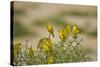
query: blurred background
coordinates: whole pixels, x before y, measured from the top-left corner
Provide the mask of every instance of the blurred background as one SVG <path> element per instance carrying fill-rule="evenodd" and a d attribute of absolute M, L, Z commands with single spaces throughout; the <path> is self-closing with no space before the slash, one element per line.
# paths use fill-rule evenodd
<path fill-rule="evenodd" d="M 47 30 L 47 26 L 48 24 L 52 24 L 54 29 L 54 33 L 55 37 L 51 37 L 53 41 L 54 42 L 59 41 L 59 37 L 58 30 L 68 24 L 73 25 L 78 25 L 82 32 L 81 31 L 80 37 L 83 38 L 83 42 L 81 44 L 90 52 L 88 52 L 93 61 L 96 61 L 97 59 L 97 8 L 96 6 L 92 6 L 78 5 L 59 4 L 44 3 L 32 2 L 19 2 L 15 1 L 14 4 L 14 23 L 13 21 L 14 27 L 14 43 L 20 42 L 25 45 L 25 41 L 28 40 L 28 45 L 30 45 L 34 47 L 34 48 L 37 47 L 38 43 L 39 40 L 44 37 L 48 37 L 49 34 Z"/>

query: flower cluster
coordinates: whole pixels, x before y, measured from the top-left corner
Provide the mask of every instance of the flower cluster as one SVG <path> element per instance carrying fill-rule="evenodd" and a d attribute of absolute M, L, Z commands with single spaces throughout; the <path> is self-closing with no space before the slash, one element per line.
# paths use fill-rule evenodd
<path fill-rule="evenodd" d="M 76 62 L 85 61 L 89 61 L 90 59 L 87 54 L 86 50 L 79 45 L 81 45 L 82 37 L 81 39 L 78 35 L 80 32 L 80 28 L 79 30 L 78 26 L 65 25 L 67 26 L 63 29 L 58 30 L 59 34 L 60 41 L 52 42 L 52 39 L 50 38 L 51 34 L 54 38 L 55 34 L 54 36 L 54 31 L 53 26 L 49 24 L 48 26 L 47 24 L 47 29 L 49 33 L 49 36 L 47 37 L 41 38 L 38 43 L 37 48 L 33 48 L 32 46 L 22 47 L 22 44 L 20 43 L 14 45 L 14 57 L 13 61 L 14 59 L 13 64 L 16 65 L 25 65 L 40 64 L 47 64 L 62 63 Z M 25 44 L 28 45 L 28 44 L 29 43 Z"/>
<path fill-rule="evenodd" d="M 70 35 L 71 35 L 76 38 L 78 33 L 80 33 L 80 31 L 78 27 L 77 26 L 73 26 L 72 29 L 70 25 L 68 25 L 63 29 L 59 30 L 59 39 L 60 37 L 61 41 L 65 41 L 68 37 Z"/>

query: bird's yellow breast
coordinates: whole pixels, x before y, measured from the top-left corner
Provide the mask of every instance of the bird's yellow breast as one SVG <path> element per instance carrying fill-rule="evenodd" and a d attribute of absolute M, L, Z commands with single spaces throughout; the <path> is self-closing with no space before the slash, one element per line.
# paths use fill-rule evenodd
<path fill-rule="evenodd" d="M 49 32 L 53 32 L 53 29 L 51 25 L 48 25 L 47 28 Z"/>

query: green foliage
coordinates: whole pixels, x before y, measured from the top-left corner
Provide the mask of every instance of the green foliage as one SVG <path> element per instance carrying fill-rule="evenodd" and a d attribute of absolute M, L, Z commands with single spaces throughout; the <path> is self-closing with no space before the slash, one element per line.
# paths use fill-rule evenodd
<path fill-rule="evenodd" d="M 33 24 L 34 25 L 42 27 L 48 24 L 49 22 L 55 25 L 60 26 L 65 26 L 66 25 L 66 21 L 62 18 L 64 17 L 58 16 L 48 16 L 50 17 L 46 18 L 46 20 L 41 19 L 37 19 Z"/>
<path fill-rule="evenodd" d="M 14 25 L 14 36 L 22 36 L 30 34 L 31 33 L 20 24 L 21 23 L 15 22 Z"/>
<path fill-rule="evenodd" d="M 73 26 L 73 27 L 71 30 L 68 26 L 67 29 L 67 30 L 70 29 L 69 31 L 65 32 L 62 33 L 67 33 L 64 35 L 68 35 L 67 36 L 63 42 L 62 40 L 58 41 L 52 42 L 52 38 L 51 40 L 49 36 L 49 38 L 44 38 L 40 39 L 38 43 L 38 47 L 36 48 L 31 47 L 33 46 L 28 46 L 28 42 L 29 40 L 26 41 L 26 44 L 20 44 L 22 43 L 15 44 L 14 49 L 14 53 L 13 64 L 17 66 L 20 65 L 26 65 L 41 64 L 52 64 L 61 63 L 65 63 L 78 62 L 89 61 L 92 59 L 90 58 L 89 57 L 87 52 L 89 52 L 86 49 L 82 48 L 81 41 L 82 43 L 82 38 L 77 35 L 81 32 L 78 31 L 80 31 L 77 26 Z M 64 36 L 63 35 L 61 32 L 60 36 Z"/>
<path fill-rule="evenodd" d="M 81 39 L 77 37 L 77 39 L 72 37 L 68 39 L 67 38 L 66 42 L 59 42 L 54 44 L 54 51 L 55 59 L 55 63 L 65 63 L 76 62 L 80 62 L 92 60 L 88 57 L 87 52 L 85 49 L 81 49 L 81 47 L 80 43 L 82 40 Z"/>
<path fill-rule="evenodd" d="M 90 17 L 95 16 L 93 17 L 97 16 L 97 15 L 96 11 L 91 12 L 89 11 L 84 11 L 86 12 L 80 11 L 74 9 L 72 10 L 68 12 L 69 11 L 65 11 L 59 12 L 61 13 L 58 15 L 62 16 L 67 16 L 68 15 L 73 16 L 77 16 L 81 17 L 90 16 Z"/>
<path fill-rule="evenodd" d="M 24 14 L 24 10 L 14 10 L 14 15 L 19 16 L 25 15 Z"/>
<path fill-rule="evenodd" d="M 92 32 L 87 32 L 86 31 L 87 35 L 96 37 L 97 35 L 97 31 L 96 30 Z"/>
<path fill-rule="evenodd" d="M 49 20 L 56 25 L 61 26 L 67 25 L 66 24 L 66 23 L 62 17 L 58 16 L 52 16 L 47 19 Z"/>
<path fill-rule="evenodd" d="M 78 62 L 89 61 L 92 59 L 87 55 L 87 51 L 83 48 L 82 50 L 81 43 L 82 39 L 80 37 L 74 38 L 71 36 L 64 42 L 58 41 L 55 43 L 53 43 L 52 50 L 48 53 L 43 52 L 45 51 L 38 49 L 40 48 L 33 48 L 31 47 L 34 53 L 32 55 L 28 53 L 29 49 L 28 51 L 28 43 L 26 48 L 24 45 L 21 49 L 21 50 L 17 55 L 16 53 L 17 57 L 14 55 L 15 59 L 16 57 L 16 62 L 14 62 L 14 65 L 25 65 L 40 64 L 49 64 L 47 63 L 46 63 L 48 56 L 52 56 L 53 61 L 52 64 L 57 63 L 63 63 Z M 32 54 L 32 51 L 31 52 Z"/>
<path fill-rule="evenodd" d="M 34 25 L 43 27 L 44 26 L 45 26 L 47 21 L 45 20 L 44 20 L 38 19 L 40 20 L 36 20 L 33 24 Z"/>

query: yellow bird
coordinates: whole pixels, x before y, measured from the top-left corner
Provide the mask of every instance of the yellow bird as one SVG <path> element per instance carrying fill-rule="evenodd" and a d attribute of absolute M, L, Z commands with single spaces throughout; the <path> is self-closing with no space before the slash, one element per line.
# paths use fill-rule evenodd
<path fill-rule="evenodd" d="M 53 44 L 50 38 L 43 38 L 39 40 L 38 44 L 38 48 L 42 49 L 47 53 L 48 51 L 49 53 L 51 49 L 53 45 Z"/>
<path fill-rule="evenodd" d="M 67 25 L 64 30 L 66 35 L 68 35 L 71 31 L 71 26 L 69 25 Z"/>
<path fill-rule="evenodd" d="M 51 33 L 54 38 L 54 33 L 52 25 L 48 24 L 50 25 L 47 25 L 48 32 L 50 33 L 49 37 L 50 37 Z"/>
<path fill-rule="evenodd" d="M 72 31 L 73 34 L 76 35 L 79 33 L 80 33 L 80 31 L 78 27 L 77 26 L 73 26 Z"/>
<path fill-rule="evenodd" d="M 59 31 L 59 36 L 61 40 L 61 41 L 65 41 L 66 39 L 66 35 L 64 31 L 65 30 L 59 30 L 58 33 Z"/>

